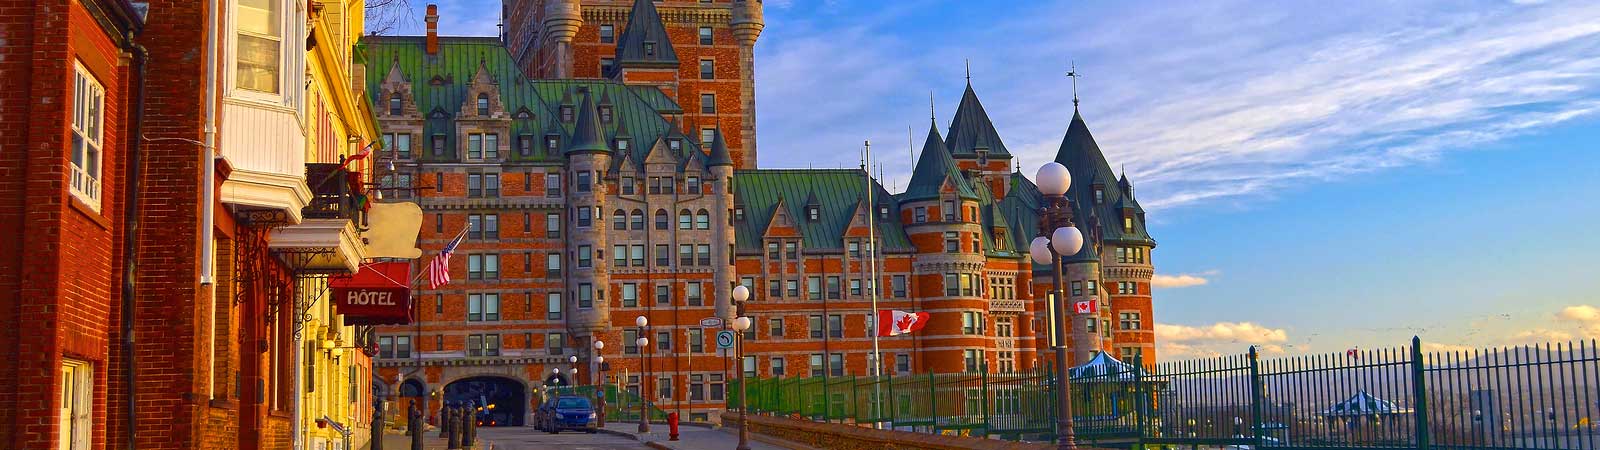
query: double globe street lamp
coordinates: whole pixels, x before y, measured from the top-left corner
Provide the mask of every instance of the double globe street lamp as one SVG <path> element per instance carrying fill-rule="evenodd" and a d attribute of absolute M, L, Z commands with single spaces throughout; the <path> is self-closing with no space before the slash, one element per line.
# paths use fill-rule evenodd
<path fill-rule="evenodd" d="M 743 347 L 744 332 L 750 328 L 752 324 L 751 318 L 743 316 L 734 319 L 731 324 L 736 336 L 736 350 L 738 357 L 737 377 L 740 390 L 739 397 L 740 404 L 739 411 L 739 440 L 736 450 L 751 450 L 748 441 L 748 425 L 747 421 L 748 399 L 748 391 L 745 378 L 745 363 Z M 750 293 L 748 288 L 742 284 L 733 288 L 733 300 L 739 304 L 743 304 L 749 297 Z"/>
<path fill-rule="evenodd" d="M 636 318 L 635 323 L 640 331 L 638 331 L 639 337 L 634 341 L 639 348 L 643 367 L 645 372 L 639 383 L 639 391 L 640 415 L 638 429 L 639 433 L 649 433 L 649 425 L 645 392 L 648 381 L 651 375 L 650 370 L 649 359 L 645 353 L 648 349 L 649 339 L 645 337 L 649 321 L 646 316 L 641 315 Z"/>
<path fill-rule="evenodd" d="M 603 341 L 595 340 L 592 345 L 594 351 L 594 355 L 591 359 L 592 365 L 590 373 L 594 381 L 594 385 L 596 390 L 597 404 L 597 426 L 603 428 L 605 425 L 606 410 L 605 412 L 606 400 L 604 390 L 605 382 L 603 370 L 604 358 L 600 353 L 603 349 L 605 345 Z"/>
<path fill-rule="evenodd" d="M 1057 432 L 1059 449 L 1076 449 L 1071 405 L 1069 360 L 1066 344 L 1067 326 L 1072 328 L 1074 345 L 1085 345 L 1089 340 L 1086 328 L 1081 331 L 1076 316 L 1068 323 L 1070 311 L 1062 282 L 1062 257 L 1076 255 L 1082 248 L 1085 236 L 1073 223 L 1071 203 L 1065 195 L 1071 184 L 1071 174 L 1065 166 L 1056 162 L 1048 162 L 1036 172 L 1035 182 L 1043 198 L 1039 220 L 1039 235 L 1030 244 L 1029 253 L 1034 263 L 1052 266 L 1054 289 L 1051 303 L 1054 350 L 1057 368 L 1057 388 L 1058 415 Z"/>

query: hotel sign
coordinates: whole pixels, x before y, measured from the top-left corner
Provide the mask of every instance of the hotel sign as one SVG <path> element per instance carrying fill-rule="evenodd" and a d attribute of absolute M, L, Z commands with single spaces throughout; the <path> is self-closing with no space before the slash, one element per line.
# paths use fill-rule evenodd
<path fill-rule="evenodd" d="M 338 313 L 344 316 L 345 325 L 402 325 L 411 323 L 411 312 L 410 289 L 406 282 L 409 278 L 409 262 L 383 262 L 364 264 L 356 274 L 331 277 L 329 283 L 333 299 Z"/>

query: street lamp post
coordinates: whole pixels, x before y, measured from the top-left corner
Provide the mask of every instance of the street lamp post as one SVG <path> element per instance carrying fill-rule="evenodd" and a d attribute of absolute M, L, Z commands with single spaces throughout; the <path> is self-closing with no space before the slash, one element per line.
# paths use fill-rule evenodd
<path fill-rule="evenodd" d="M 646 336 L 649 319 L 645 316 L 641 315 L 636 318 L 635 322 L 639 330 L 639 336 L 636 340 L 640 353 L 644 374 L 640 381 L 639 389 L 640 403 L 640 414 L 638 432 L 643 433 L 649 433 L 649 424 L 647 408 L 646 393 L 650 377 L 649 357 L 645 355 L 648 350 L 649 340 Z"/>
<path fill-rule="evenodd" d="M 594 351 L 594 356 L 591 360 L 593 366 L 590 373 L 594 376 L 597 401 L 597 427 L 604 428 L 606 414 L 605 405 L 606 397 L 604 392 L 605 382 L 603 371 L 604 357 L 599 354 L 605 345 L 603 341 L 597 340 L 592 344 Z"/>
<path fill-rule="evenodd" d="M 736 334 L 736 347 L 739 363 L 737 369 L 738 382 L 741 390 L 739 397 L 740 401 L 739 416 L 739 440 L 736 450 L 751 450 L 748 441 L 748 424 L 747 417 L 748 403 L 744 364 L 743 337 L 744 332 L 750 328 L 752 320 L 748 317 L 738 317 L 732 321 L 731 325 Z M 735 289 L 735 298 L 741 301 L 749 295 L 747 291 L 741 295 L 740 291 L 746 290 L 743 285 Z"/>
<path fill-rule="evenodd" d="M 1071 175 L 1066 167 L 1056 162 L 1049 162 L 1038 170 L 1035 181 L 1043 197 L 1039 223 L 1039 234 L 1030 245 L 1030 255 L 1035 263 L 1051 265 L 1054 281 L 1054 298 L 1050 305 L 1054 312 L 1055 357 L 1057 361 L 1058 449 L 1076 449 L 1071 403 L 1069 362 L 1066 341 L 1067 326 L 1072 327 L 1075 345 L 1086 345 L 1088 338 L 1080 335 L 1076 318 L 1068 321 L 1069 311 L 1062 279 L 1062 257 L 1076 255 L 1083 245 L 1083 234 L 1073 223 L 1071 205 L 1065 194 L 1071 184 Z"/>

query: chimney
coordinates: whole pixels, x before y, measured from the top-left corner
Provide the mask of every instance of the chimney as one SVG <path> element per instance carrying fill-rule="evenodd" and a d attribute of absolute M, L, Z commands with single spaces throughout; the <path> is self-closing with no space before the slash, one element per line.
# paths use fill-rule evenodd
<path fill-rule="evenodd" d="M 437 26 L 438 18 L 436 4 L 428 4 L 426 10 L 425 23 L 426 21 L 426 53 L 429 55 L 436 55 L 439 49 L 437 31 Z"/>

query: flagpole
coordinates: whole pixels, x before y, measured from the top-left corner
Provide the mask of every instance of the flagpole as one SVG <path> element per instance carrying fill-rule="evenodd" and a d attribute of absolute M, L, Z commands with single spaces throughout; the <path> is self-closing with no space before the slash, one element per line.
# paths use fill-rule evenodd
<path fill-rule="evenodd" d="M 877 209 L 874 199 L 874 192 L 871 173 L 868 169 L 871 159 L 871 146 L 869 140 L 864 142 L 864 156 L 862 167 L 867 194 L 867 224 L 869 236 L 868 246 L 871 282 L 868 287 L 874 321 L 881 320 L 878 316 L 880 313 L 878 299 L 879 286 L 882 281 L 878 279 L 877 266 L 878 253 L 875 238 Z M 881 375 L 882 360 L 879 333 L 873 332 L 872 337 L 873 365 L 868 375 L 873 376 Z"/>
<path fill-rule="evenodd" d="M 428 273 L 427 269 L 418 272 L 410 281 L 410 285 L 411 284 L 415 285 L 417 281 L 421 279 L 424 275 Z M 467 232 L 469 230 L 469 226 L 464 225 L 463 229 L 448 242 L 452 242 L 457 239 L 461 239 Z M 436 253 L 435 258 L 439 257 Z"/>

